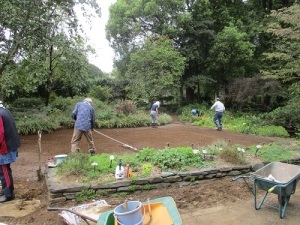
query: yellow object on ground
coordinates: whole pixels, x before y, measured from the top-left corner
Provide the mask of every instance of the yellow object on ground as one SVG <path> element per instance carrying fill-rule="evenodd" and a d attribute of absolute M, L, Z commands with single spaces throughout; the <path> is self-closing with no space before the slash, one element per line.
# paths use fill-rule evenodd
<path fill-rule="evenodd" d="M 145 213 L 143 223 L 141 224 L 146 225 L 172 225 L 174 224 L 172 219 L 169 213 L 167 208 L 164 206 L 162 202 L 156 202 L 158 203 L 143 204 L 144 209 L 142 209 L 143 213 Z M 119 225 L 119 224 L 115 219 L 115 225 Z M 150 209 L 149 211 L 149 207 L 150 205 Z"/>

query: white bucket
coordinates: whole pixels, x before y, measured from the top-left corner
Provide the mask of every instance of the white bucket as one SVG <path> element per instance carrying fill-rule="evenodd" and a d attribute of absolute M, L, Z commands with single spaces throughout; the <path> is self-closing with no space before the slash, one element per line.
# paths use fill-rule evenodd
<path fill-rule="evenodd" d="M 55 155 L 56 163 L 56 165 L 59 165 L 67 156 L 67 154 L 61 154 L 59 155 Z"/>
<path fill-rule="evenodd" d="M 127 205 L 127 209 L 125 209 L 124 204 L 118 205 L 114 210 L 114 214 L 117 220 L 118 224 L 123 225 L 142 225 L 144 218 L 143 214 L 142 213 L 142 203 L 138 201 L 129 201 L 125 204 Z"/>

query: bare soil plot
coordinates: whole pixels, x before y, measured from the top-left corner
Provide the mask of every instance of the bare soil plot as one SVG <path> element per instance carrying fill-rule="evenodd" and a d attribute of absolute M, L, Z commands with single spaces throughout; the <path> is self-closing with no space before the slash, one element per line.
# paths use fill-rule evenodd
<path fill-rule="evenodd" d="M 204 182 L 199 185 L 164 189 L 133 193 L 125 197 L 110 197 L 105 199 L 109 204 L 116 205 L 122 202 L 127 198 L 144 201 L 149 197 L 151 199 L 166 196 L 173 196 L 181 215 L 184 225 L 199 224 L 229 224 L 233 225 L 242 224 L 292 224 L 299 224 L 300 194 L 292 195 L 285 218 L 280 220 L 278 210 L 264 207 L 260 210 L 254 210 L 253 196 L 241 181 L 231 183 L 229 179 L 219 179 Z M 9 202 L 0 205 L 0 222 L 13 225 L 17 224 L 21 225 L 26 224 L 39 225 L 43 224 L 52 225 L 63 225 L 56 212 L 47 212 L 47 190 L 44 181 L 37 181 L 37 172 L 39 165 L 38 153 L 39 148 L 37 135 L 21 136 L 22 147 L 19 152 L 19 159 L 17 163 L 12 164 L 15 181 L 16 200 Z M 138 149 L 145 147 L 152 147 L 161 149 L 168 145 L 172 147 L 194 145 L 194 147 L 209 145 L 218 140 L 228 141 L 233 144 L 237 143 L 246 146 L 273 142 L 278 139 L 237 133 L 225 130 L 221 132 L 217 131 L 213 128 L 206 128 L 196 127 L 186 124 L 177 123 L 179 122 L 157 128 L 146 127 L 140 128 L 106 129 L 97 129 L 102 133 Z M 56 155 L 70 152 L 70 142 L 73 130 L 69 129 L 62 129 L 49 134 L 42 134 L 42 169 L 47 159 Z M 110 154 L 135 152 L 118 143 L 94 132 L 94 139 L 98 153 L 104 152 Z M 24 216 L 13 218 L 14 212 L 27 210 Z M 81 143 L 81 150 L 87 153 L 87 145 L 84 137 Z M 32 209 L 29 205 L 36 204 L 35 199 L 41 200 L 41 205 Z M 70 207 L 77 204 L 74 202 L 69 202 L 58 207 Z M 6 210 L 10 210 L 10 216 L 3 216 Z M 278 198 L 274 198 L 274 203 Z"/>

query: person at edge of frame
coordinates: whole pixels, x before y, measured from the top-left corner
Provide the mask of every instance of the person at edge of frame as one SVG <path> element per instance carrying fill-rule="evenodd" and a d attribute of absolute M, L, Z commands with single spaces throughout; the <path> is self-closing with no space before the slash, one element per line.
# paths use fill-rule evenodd
<path fill-rule="evenodd" d="M 15 198 L 14 191 L 14 182 L 12 173 L 11 164 L 17 161 L 18 155 L 18 149 L 20 146 L 20 140 L 14 119 L 10 111 L 4 107 L 2 101 L 0 101 L 0 178 L 2 189 L 0 193 L 0 203 L 1 203 L 13 200 Z"/>

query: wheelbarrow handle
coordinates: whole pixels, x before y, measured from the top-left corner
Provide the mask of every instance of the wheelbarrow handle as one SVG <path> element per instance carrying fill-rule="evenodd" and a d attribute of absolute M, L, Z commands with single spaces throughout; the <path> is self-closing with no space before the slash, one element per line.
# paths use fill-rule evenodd
<path fill-rule="evenodd" d="M 280 187 L 284 187 L 284 185 L 274 185 L 274 186 L 269 189 L 268 188 L 268 193 L 269 193 L 273 192 L 275 188 Z"/>
<path fill-rule="evenodd" d="M 235 181 L 241 178 L 245 179 L 246 177 L 248 179 L 252 177 L 250 176 L 235 176 L 237 177 L 233 177 L 231 181 Z"/>
<path fill-rule="evenodd" d="M 50 211 L 57 211 L 62 210 L 67 211 L 76 215 L 80 217 L 86 221 L 84 222 L 87 222 L 89 224 L 86 220 L 87 220 L 97 223 L 97 219 L 96 221 L 95 219 L 90 217 L 78 212 L 72 210 L 67 208 L 52 208 L 48 207 L 47 210 Z"/>

